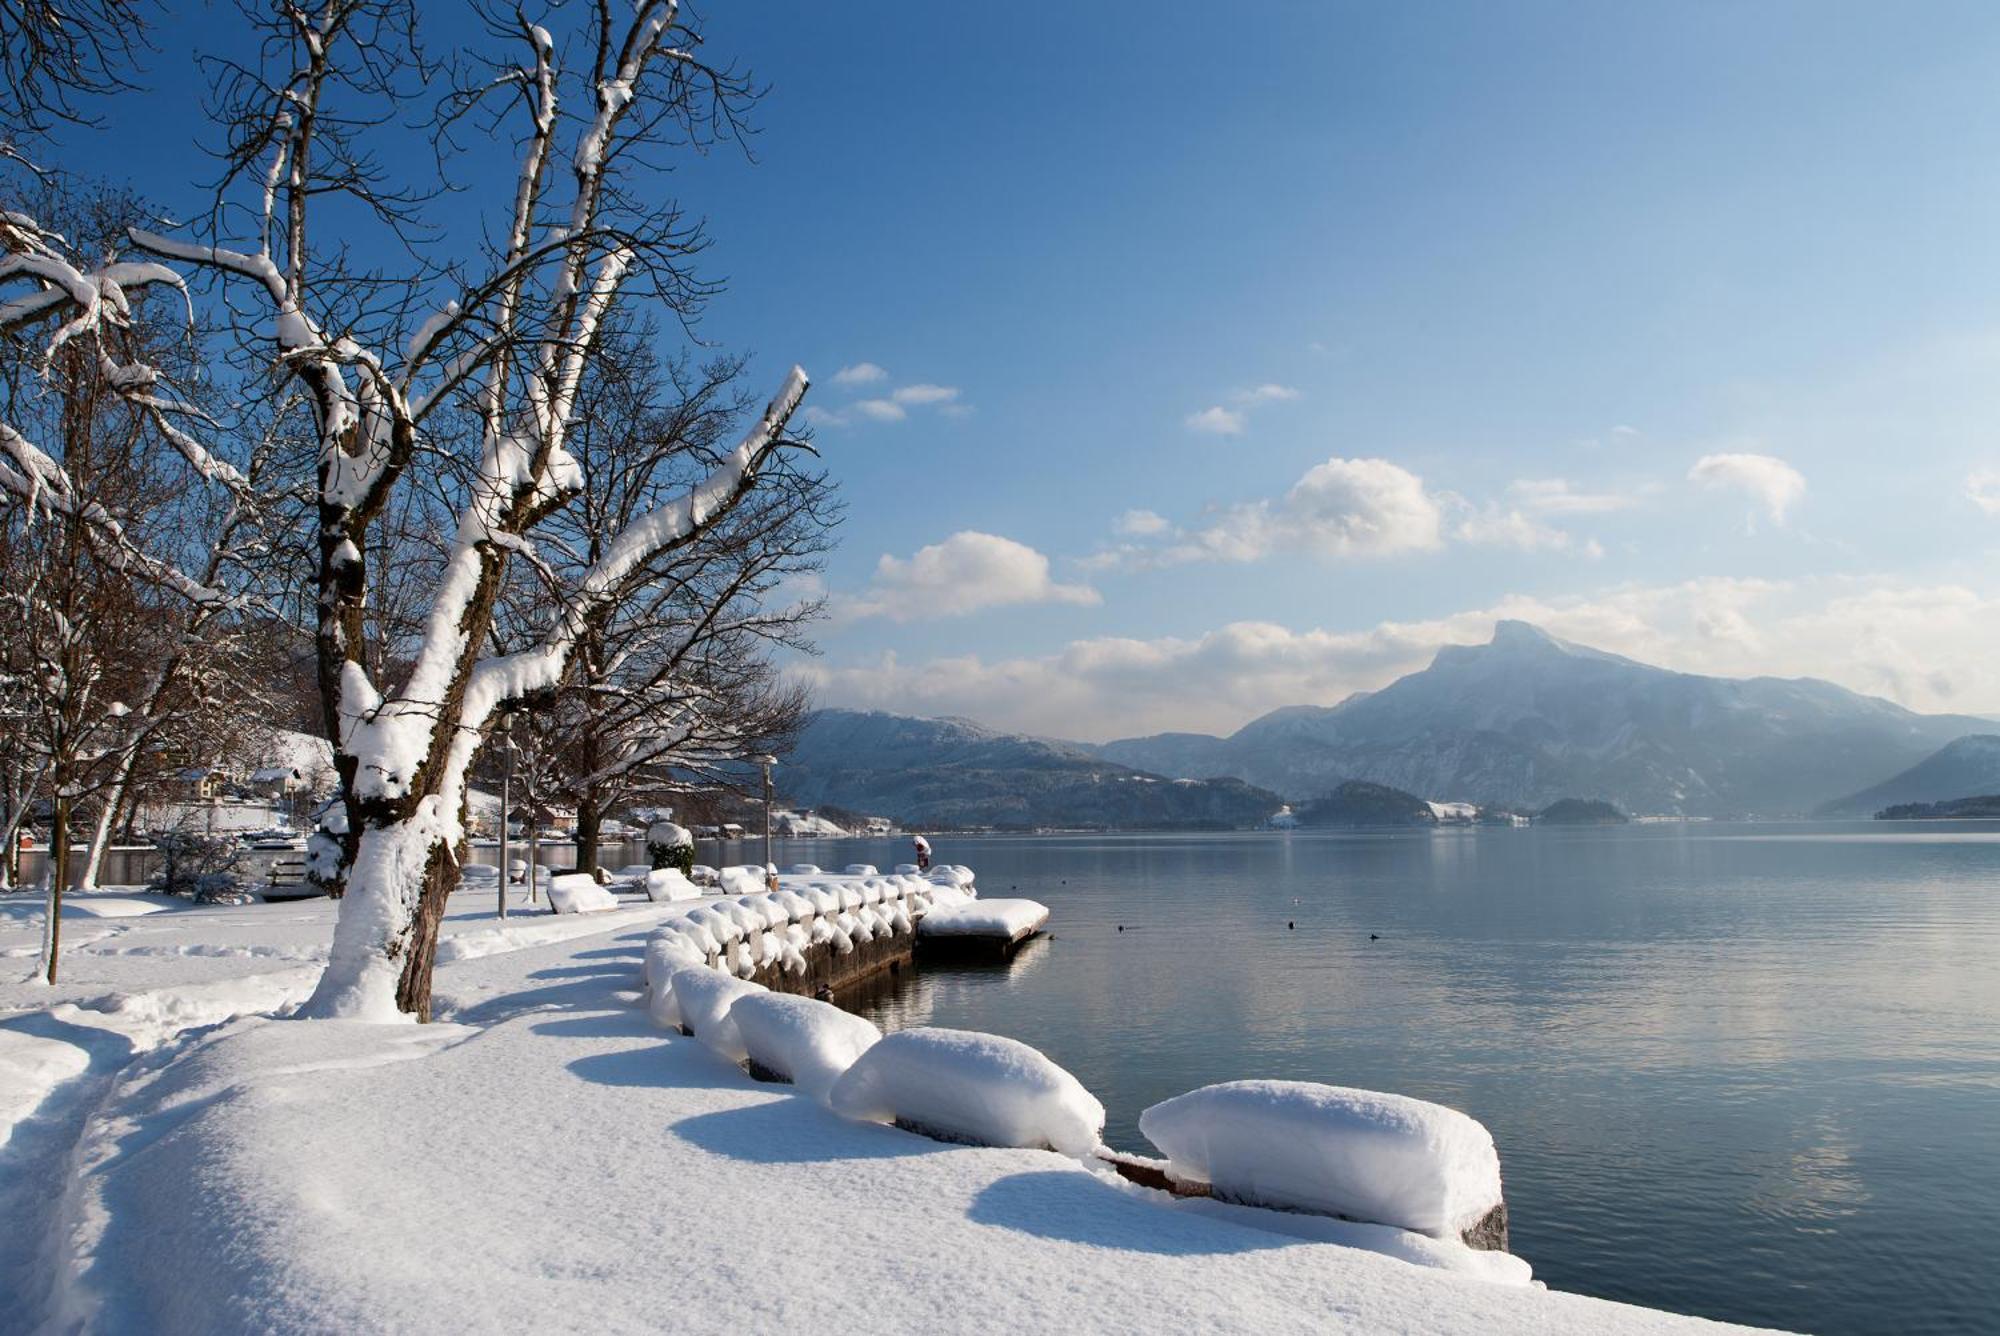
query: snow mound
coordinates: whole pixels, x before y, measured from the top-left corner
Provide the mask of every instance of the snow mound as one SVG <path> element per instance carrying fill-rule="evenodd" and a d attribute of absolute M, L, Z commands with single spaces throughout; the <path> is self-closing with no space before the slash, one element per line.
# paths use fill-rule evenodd
<path fill-rule="evenodd" d="M 645 875 L 644 888 L 649 900 L 655 902 L 667 902 L 700 898 L 701 890 L 678 869 L 650 869 Z"/>
<path fill-rule="evenodd" d="M 847 865 L 844 870 L 845 874 L 851 876 L 870 877 L 878 875 L 878 870 L 875 865 L 858 863 Z"/>
<path fill-rule="evenodd" d="M 934 884 L 951 886 L 962 890 L 971 887 L 975 879 L 972 869 L 963 865 L 949 864 L 943 864 L 932 867 L 926 878 Z"/>
<path fill-rule="evenodd" d="M 788 870 L 790 875 L 801 876 L 814 876 L 821 874 L 821 869 L 816 865 L 808 863 L 799 863 L 791 866 Z"/>
<path fill-rule="evenodd" d="M 1075 1078 L 1031 1046 L 1001 1036 L 938 1028 L 918 1028 L 889 1035 L 863 1053 L 832 1088 L 827 1104 L 836 1113 L 856 1120 L 901 1123 L 943 1139 L 1000 1147 L 1049 1148 L 1077 1157 L 1090 1153 L 1099 1143 L 1106 1111 Z"/>
<path fill-rule="evenodd" d="M 1040 930 L 1050 918 L 1050 910 L 1038 902 L 1025 899 L 983 899 L 968 901 L 961 906 L 935 909 L 921 920 L 920 933 L 924 936 L 971 936 L 1013 940 L 1022 938 Z"/>
<path fill-rule="evenodd" d="M 740 865 L 722 869 L 719 875 L 722 890 L 725 895 L 740 896 L 766 891 L 766 870 L 754 865 Z"/>
<path fill-rule="evenodd" d="M 1404 1228 L 1440 1238 L 1456 1238 L 1502 1202 L 1500 1164 L 1492 1137 L 1483 1125 L 1460 1111 L 1403 1096 L 1296 1081 L 1248 1080 L 1208 1086 L 1148 1108 L 1140 1116 L 1140 1131 L 1168 1156 L 1176 1175 L 1208 1182 L 1220 1198 L 1249 1204 L 1311 1211 Z"/>
<path fill-rule="evenodd" d="M 551 908 L 554 913 L 578 913 L 618 908 L 617 897 L 588 874 L 573 873 L 555 876 L 548 882 L 547 891 Z"/>
<path fill-rule="evenodd" d="M 835 1082 L 857 1059 L 883 1037 L 875 1024 L 820 1000 L 789 994 L 761 992 L 740 997 L 730 1007 L 730 1018 L 739 1031 L 750 1061 L 774 1075 L 789 1079 L 805 1094 L 824 1103 Z"/>
<path fill-rule="evenodd" d="M 704 966 L 689 966 L 677 970 L 671 975 L 669 984 L 681 1024 L 706 1046 L 721 1056 L 740 1063 L 748 1057 L 740 1030 L 730 1016 L 731 1007 L 738 999 L 766 991 L 761 986 Z"/>

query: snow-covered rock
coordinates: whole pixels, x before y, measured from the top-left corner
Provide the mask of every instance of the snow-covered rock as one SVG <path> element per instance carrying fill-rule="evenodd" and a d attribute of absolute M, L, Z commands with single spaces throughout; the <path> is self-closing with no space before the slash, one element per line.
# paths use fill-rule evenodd
<path fill-rule="evenodd" d="M 1103 1106 L 1074 1077 L 1031 1046 L 1001 1036 L 938 1028 L 918 1028 L 889 1035 L 863 1053 L 834 1085 L 827 1103 L 837 1114 L 858 1120 L 902 1123 L 944 1139 L 991 1146 L 1049 1148 L 1074 1156 L 1086 1155 L 1098 1145 L 1105 1117 Z"/>
<path fill-rule="evenodd" d="M 971 899 L 956 907 L 935 909 L 921 920 L 920 934 L 928 937 L 959 936 L 1017 940 L 1038 931 L 1048 922 L 1050 909 L 1030 899 Z"/>
<path fill-rule="evenodd" d="M 729 1013 L 739 1032 L 751 1063 L 775 1076 L 791 1080 L 804 1093 L 824 1103 L 833 1085 L 859 1057 L 882 1038 L 880 1030 L 869 1021 L 818 999 L 772 992 L 757 992 L 737 998 Z"/>
<path fill-rule="evenodd" d="M 552 911 L 556 913 L 577 913 L 618 908 L 619 901 L 616 896 L 588 873 L 571 873 L 552 877 L 548 882 L 547 891 Z"/>
<path fill-rule="evenodd" d="M 748 1057 L 740 1031 L 730 1016 L 730 1008 L 740 998 L 764 992 L 762 986 L 704 966 L 691 966 L 675 970 L 669 981 L 680 1024 L 714 1052 L 734 1062 L 742 1062 Z"/>
<path fill-rule="evenodd" d="M 1248 1204 L 1313 1211 L 1404 1228 L 1441 1238 L 1456 1238 L 1486 1217 L 1502 1201 L 1500 1165 L 1492 1137 L 1483 1124 L 1456 1110 L 1403 1096 L 1295 1081 L 1247 1080 L 1205 1087 L 1145 1109 L 1140 1118 L 1140 1131 L 1170 1159 L 1175 1175 L 1209 1183 L 1219 1197 Z"/>

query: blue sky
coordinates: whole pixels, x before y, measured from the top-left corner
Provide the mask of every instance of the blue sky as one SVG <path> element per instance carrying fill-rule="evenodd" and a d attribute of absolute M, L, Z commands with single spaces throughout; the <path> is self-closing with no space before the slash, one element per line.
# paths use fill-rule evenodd
<path fill-rule="evenodd" d="M 765 381 L 795 359 L 814 371 L 817 435 L 850 509 L 826 583 L 836 611 L 813 672 L 825 699 L 1093 739 L 1173 727 L 1225 731 L 1279 704 L 1331 701 L 1424 664 L 1439 643 L 1484 639 L 1495 615 L 1525 615 L 1573 638 L 1695 671 L 1821 675 L 1925 709 L 2000 710 L 2000 84 L 2000 8 L 1989 4 L 1324 4 L 1000 6 L 710 4 L 709 50 L 737 55 L 773 88 L 757 112 L 756 163 L 725 153 L 683 166 L 665 183 L 712 223 L 711 269 L 729 282 L 700 331 L 719 346 L 755 351 Z M 132 162 L 149 192 L 172 201 L 195 158 L 165 130 Z"/>

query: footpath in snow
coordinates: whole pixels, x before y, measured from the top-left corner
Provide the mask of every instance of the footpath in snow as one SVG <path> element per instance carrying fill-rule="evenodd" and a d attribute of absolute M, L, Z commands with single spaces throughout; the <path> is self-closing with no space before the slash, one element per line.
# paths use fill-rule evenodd
<path fill-rule="evenodd" d="M 451 917 L 430 1026 L 291 1021 L 230 1013 L 285 1007 L 309 989 L 331 906 L 171 910 L 116 920 L 120 932 L 86 933 L 61 990 L 0 984 L 0 1088 L 39 1091 L 0 1150 L 0 1204 L 11 1224 L 0 1251 L 1 1329 L 169 1333 L 229 1330 L 609 1331 L 1272 1330 L 1622 1332 L 1717 1329 L 1706 1323 L 1439 1268 L 1411 1234 L 1411 1260 L 1324 1240 L 1354 1237 L 1345 1222 L 1167 1196 L 1055 1151 L 960 1146 L 836 1114 L 822 1104 L 871 1038 L 777 999 L 743 1009 L 754 1052 L 802 1065 L 800 1086 L 761 1084 L 707 1042 L 660 1029 L 647 1008 L 647 944 L 687 921 L 687 903 L 498 922 L 471 911 Z M 885 1043 L 849 1100 L 880 1100 L 909 1054 Z M 0 953 L 30 941 L 36 925 L 0 916 Z"/>

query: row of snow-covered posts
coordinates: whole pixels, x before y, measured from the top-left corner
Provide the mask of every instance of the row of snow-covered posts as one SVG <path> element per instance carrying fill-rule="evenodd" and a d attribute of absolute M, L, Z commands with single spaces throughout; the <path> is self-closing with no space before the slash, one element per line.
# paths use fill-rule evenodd
<path fill-rule="evenodd" d="M 1236 1081 L 1203 1088 L 1145 1109 L 1139 1128 L 1165 1158 L 1151 1159 L 1112 1151 L 1101 1143 L 1105 1109 L 1071 1074 L 1028 1045 L 997 1035 L 925 1027 L 884 1035 L 871 1022 L 829 1004 L 813 956 L 826 965 L 854 956 L 846 982 L 870 972 L 865 953 L 888 946 L 905 952 L 913 934 L 1003 936 L 1046 920 L 1047 910 L 1030 902 L 976 901 L 963 868 L 873 877 L 858 869 L 822 881 L 802 867 L 791 887 L 707 901 L 654 930 L 643 964 L 650 1014 L 660 1027 L 679 1030 L 760 1079 L 787 1082 L 842 1117 L 893 1124 L 946 1141 L 1050 1150 L 1080 1159 L 1099 1172 L 1180 1197 L 1211 1197 L 1240 1205 L 1329 1216 L 1445 1247 L 1505 1253 L 1508 1229 L 1497 1152 L 1488 1130 L 1463 1112 L 1407 1097 L 1296 1081 Z M 1496 1257 L 1495 1279 L 1526 1280 L 1526 1264 Z"/>
<path fill-rule="evenodd" d="M 663 927 L 709 967 L 781 992 L 826 995 L 909 961 L 920 939 L 928 946 L 969 946 L 987 954 L 1003 954 L 1039 930 L 1049 915 L 1046 908 L 1028 901 L 979 901 L 970 869 L 946 864 L 921 873 L 910 865 L 885 876 L 869 865 L 852 865 L 836 876 L 809 865 L 797 865 L 769 891 L 766 870 L 750 866 L 723 869 L 712 878 L 721 884 L 722 898 L 706 898 Z"/>

